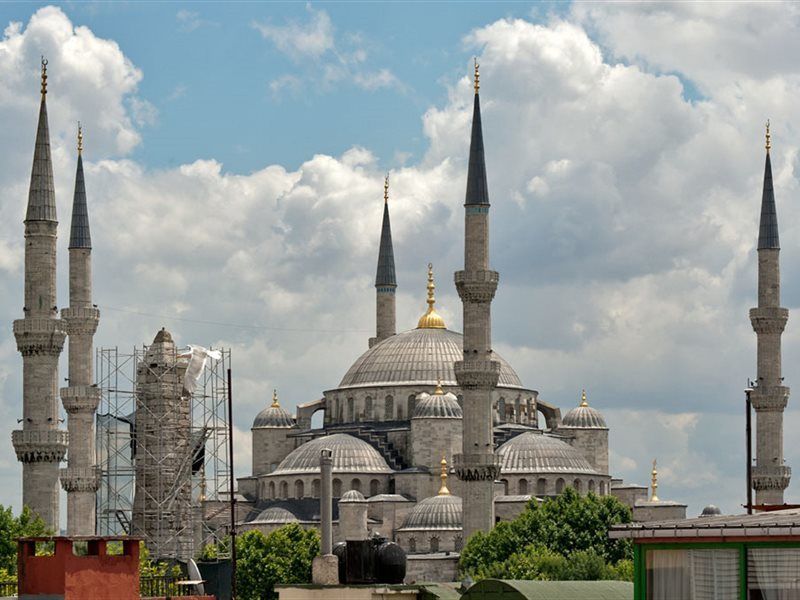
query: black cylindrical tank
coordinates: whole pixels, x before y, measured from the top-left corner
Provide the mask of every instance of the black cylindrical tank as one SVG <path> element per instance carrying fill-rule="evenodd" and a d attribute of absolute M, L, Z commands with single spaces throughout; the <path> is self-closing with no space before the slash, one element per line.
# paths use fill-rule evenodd
<path fill-rule="evenodd" d="M 375 571 L 377 575 L 377 582 L 391 584 L 399 584 L 403 583 L 406 572 L 406 553 L 398 544 L 384 540 L 377 548 L 377 557 Z"/>
<path fill-rule="evenodd" d="M 333 546 L 332 553 L 338 558 L 338 574 L 340 583 L 346 583 L 346 542 L 339 542 Z"/>

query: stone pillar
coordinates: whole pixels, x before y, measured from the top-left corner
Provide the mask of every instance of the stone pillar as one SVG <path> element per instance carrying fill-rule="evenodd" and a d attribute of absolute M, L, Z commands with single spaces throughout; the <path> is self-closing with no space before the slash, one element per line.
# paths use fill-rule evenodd
<path fill-rule="evenodd" d="M 321 450 L 320 465 L 321 478 L 320 485 L 320 508 L 321 530 L 321 553 L 323 556 L 332 554 L 332 451 L 328 449 Z"/>

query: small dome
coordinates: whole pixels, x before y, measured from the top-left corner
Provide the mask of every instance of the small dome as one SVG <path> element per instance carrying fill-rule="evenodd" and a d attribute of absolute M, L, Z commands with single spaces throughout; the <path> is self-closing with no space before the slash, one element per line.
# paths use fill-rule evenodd
<path fill-rule="evenodd" d="M 721 515 L 722 511 L 716 506 L 712 504 L 704 507 L 700 516 L 703 517 Z"/>
<path fill-rule="evenodd" d="M 418 396 L 414 412 L 411 418 L 463 418 L 463 412 L 455 395 L 449 392 L 445 393 L 440 385 L 437 385 L 434 394 L 423 393 Z"/>
<path fill-rule="evenodd" d="M 275 389 L 273 392 L 273 400 L 271 405 L 258 413 L 254 420 L 252 428 L 270 427 L 273 428 L 287 428 L 294 427 L 295 423 L 290 414 L 279 405 Z"/>
<path fill-rule="evenodd" d="M 363 502 L 367 499 L 357 490 L 351 489 L 343 494 L 343 495 L 339 501 L 340 503 L 345 502 Z"/>
<path fill-rule="evenodd" d="M 317 438 L 303 444 L 294 450 L 282 461 L 271 475 L 279 475 L 313 473 L 319 473 L 319 466 L 321 451 L 326 448 L 332 451 L 332 469 L 334 473 L 392 473 L 391 469 L 378 451 L 366 442 L 350 435 L 340 433 Z"/>
<path fill-rule="evenodd" d="M 427 498 L 418 503 L 408 514 L 400 530 L 460 530 L 462 526 L 462 498 L 451 495 L 439 495 Z"/>
<path fill-rule="evenodd" d="M 579 406 L 570 410 L 562 419 L 562 427 L 583 428 L 607 428 L 604 418 L 600 412 L 588 405 L 586 397 L 585 389 L 582 393 L 582 398 Z"/>
<path fill-rule="evenodd" d="M 576 449 L 567 443 L 555 437 L 532 431 L 528 431 L 517 435 L 498 448 L 497 453 L 501 459 L 501 473 L 548 473 L 587 474 L 598 475 L 584 456 Z"/>
<path fill-rule="evenodd" d="M 299 522 L 299 519 L 292 512 L 285 508 L 274 506 L 264 510 L 253 520 L 260 523 L 290 523 Z"/>

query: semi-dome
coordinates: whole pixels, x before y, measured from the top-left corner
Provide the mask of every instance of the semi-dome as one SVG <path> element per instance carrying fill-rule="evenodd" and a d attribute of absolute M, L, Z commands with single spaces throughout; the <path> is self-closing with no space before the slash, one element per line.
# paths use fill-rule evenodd
<path fill-rule="evenodd" d="M 294 427 L 295 423 L 290 414 L 279 405 L 276 391 L 274 389 L 272 404 L 258 413 L 255 417 L 252 428 L 268 427 L 277 428 L 287 428 Z"/>
<path fill-rule="evenodd" d="M 463 418 L 463 412 L 455 395 L 449 392 L 445 393 L 440 385 L 437 385 L 435 392 L 432 394 L 423 393 L 417 396 L 417 401 L 412 418 Z"/>
<path fill-rule="evenodd" d="M 303 444 L 294 450 L 282 461 L 271 475 L 280 475 L 318 473 L 321 450 L 326 449 L 332 450 L 332 469 L 334 473 L 368 473 L 373 474 L 392 473 L 391 469 L 378 451 L 366 442 L 350 435 L 340 433 L 317 438 Z"/>
<path fill-rule="evenodd" d="M 462 528 L 462 498 L 451 495 L 438 495 L 421 500 L 407 515 L 400 530 L 412 530 L 416 529 L 427 530 L 441 530 L 446 529 L 457 530 Z"/>
<path fill-rule="evenodd" d="M 567 443 L 557 438 L 537 432 L 530 431 L 516 436 L 498 448 L 497 452 L 501 460 L 501 473 L 554 473 L 599 475 L 581 453 Z"/>
<path fill-rule="evenodd" d="M 340 383 L 338 388 L 356 388 L 361 387 L 407 385 L 435 385 L 439 379 L 444 386 L 457 386 L 454 370 L 454 362 L 463 360 L 463 336 L 459 333 L 441 328 L 418 328 L 394 335 L 376 344 L 359 357 L 347 372 Z M 522 384 L 514 369 L 501 357 L 496 352 L 492 358 L 500 363 L 498 387 L 505 388 L 522 388 Z"/>
<path fill-rule="evenodd" d="M 300 522 L 296 515 L 287 509 L 282 507 L 274 506 L 264 510 L 253 520 L 260 523 L 272 523 L 279 524 Z"/>
<path fill-rule="evenodd" d="M 587 401 L 585 391 L 583 391 L 580 405 L 572 409 L 562 418 L 562 427 L 583 428 L 607 428 L 604 418 L 600 412 L 589 405 Z"/>

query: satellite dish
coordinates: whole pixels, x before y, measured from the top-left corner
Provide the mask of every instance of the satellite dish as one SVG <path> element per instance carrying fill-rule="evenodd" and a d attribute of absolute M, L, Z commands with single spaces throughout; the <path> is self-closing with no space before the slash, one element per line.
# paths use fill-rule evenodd
<path fill-rule="evenodd" d="M 194 560 L 190 558 L 188 561 L 187 566 L 189 580 L 195 583 L 195 590 L 197 594 L 201 595 L 205 595 L 203 580 L 198 567 Z"/>

